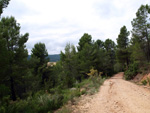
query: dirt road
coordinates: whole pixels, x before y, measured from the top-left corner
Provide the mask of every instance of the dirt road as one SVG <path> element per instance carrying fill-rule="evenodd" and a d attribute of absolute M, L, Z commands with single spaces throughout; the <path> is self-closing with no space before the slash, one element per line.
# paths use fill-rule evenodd
<path fill-rule="evenodd" d="M 86 96 L 81 99 L 77 104 L 78 105 L 74 105 L 73 108 L 74 109 L 73 113 L 150 113 L 150 90 L 147 89 L 130 82 L 126 81 L 122 79 L 123 73 L 119 73 L 110 79 L 106 80 L 103 85 L 104 86 L 101 86 L 100 90 L 97 94 L 90 96 Z"/>

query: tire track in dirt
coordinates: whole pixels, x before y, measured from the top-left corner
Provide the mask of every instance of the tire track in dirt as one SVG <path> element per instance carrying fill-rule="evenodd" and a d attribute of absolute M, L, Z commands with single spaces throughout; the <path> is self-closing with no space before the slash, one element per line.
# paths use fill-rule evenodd
<path fill-rule="evenodd" d="M 81 99 L 76 105 L 72 106 L 73 112 L 74 113 L 150 113 L 150 90 L 146 89 L 145 89 L 142 87 L 122 79 L 124 72 L 117 74 L 113 77 L 105 81 L 103 85 L 101 86 L 100 90 L 97 94 L 89 96 L 85 96 L 81 98 Z"/>

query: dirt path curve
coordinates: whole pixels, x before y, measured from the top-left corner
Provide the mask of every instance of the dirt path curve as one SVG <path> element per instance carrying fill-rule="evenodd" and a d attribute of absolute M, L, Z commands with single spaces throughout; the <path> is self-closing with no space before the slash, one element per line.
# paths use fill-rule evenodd
<path fill-rule="evenodd" d="M 86 96 L 77 103 L 78 104 L 73 106 L 74 110 L 73 113 L 150 113 L 150 91 L 147 89 L 145 89 L 142 87 L 122 79 L 123 73 L 116 74 L 116 75 L 110 79 L 106 80 L 103 85 L 104 86 L 101 86 L 100 90 L 97 94 L 90 96 Z"/>

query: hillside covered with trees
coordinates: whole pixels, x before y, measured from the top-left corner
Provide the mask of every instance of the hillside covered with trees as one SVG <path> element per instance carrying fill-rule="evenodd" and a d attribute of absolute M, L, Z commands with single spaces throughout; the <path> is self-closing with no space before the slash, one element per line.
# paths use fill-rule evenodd
<path fill-rule="evenodd" d="M 42 113 L 52 112 L 60 107 L 66 103 L 70 99 L 74 96 L 79 96 L 86 92 L 79 92 L 81 82 L 82 84 L 85 80 L 92 79 L 93 83 L 96 82 L 101 82 L 102 78 L 109 77 L 118 72 L 123 71 L 125 72 L 125 79 L 129 80 L 133 78 L 137 73 L 141 73 L 143 69 L 144 70 L 148 70 L 150 61 L 150 5 L 143 5 L 137 10 L 136 17 L 131 21 L 132 27 L 132 32 L 128 31 L 125 25 L 120 28 L 120 32 L 117 39 L 117 45 L 113 40 L 109 39 L 103 41 L 99 39 L 97 40 L 93 40 L 91 35 L 87 33 L 83 34 L 80 39 L 77 47 L 69 43 L 65 46 L 65 51 L 60 53 L 60 59 L 55 66 L 46 66 L 49 61 L 47 49 L 45 44 L 41 42 L 35 44 L 31 51 L 31 57 L 28 61 L 28 52 L 26 47 L 26 43 L 29 38 L 29 33 L 20 34 L 20 30 L 21 26 L 14 17 L 4 17 L 0 18 L 0 113 L 32 113 Z M 9 0 L 2 0 L 0 3 L 0 16 L 3 12 L 3 9 L 6 8 L 9 3 Z M 71 88 L 73 88 L 76 87 L 77 91 L 72 94 Z M 96 70 L 94 74 L 90 75 L 91 70 Z M 129 41 L 129 36 L 131 33 L 131 38 Z"/>

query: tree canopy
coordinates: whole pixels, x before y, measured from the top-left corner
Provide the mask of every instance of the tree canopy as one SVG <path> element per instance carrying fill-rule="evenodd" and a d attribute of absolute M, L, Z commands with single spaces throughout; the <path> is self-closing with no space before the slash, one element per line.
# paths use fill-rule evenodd
<path fill-rule="evenodd" d="M 3 43 L 2 47 L 3 51 L 1 55 L 0 53 L 0 59 L 1 57 L 4 61 L 2 62 L 5 63 L 5 67 L 3 66 L 1 67 L 4 67 L 0 69 L 1 70 L 5 70 L 5 71 L 2 76 L 3 76 L 3 80 L 6 80 L 7 76 L 9 79 L 8 79 L 10 82 L 10 86 L 7 83 L 6 86 L 10 87 L 11 93 L 12 99 L 15 100 L 16 100 L 16 94 L 17 86 L 16 88 L 17 80 L 18 79 L 23 79 L 20 77 L 24 76 L 25 72 L 25 67 L 27 59 L 28 53 L 25 44 L 27 42 L 29 34 L 27 33 L 23 35 L 20 34 L 20 26 L 16 21 L 14 17 L 5 17 L 1 19 L 0 24 L 0 42 Z M 4 58 L 4 54 L 6 55 Z M 21 75 L 18 74 L 20 73 Z M 24 71 L 21 71 L 22 70 Z"/>
<path fill-rule="evenodd" d="M 7 7 L 9 3 L 10 0 L 0 0 L 0 17 L 3 12 L 3 9 Z"/>
<path fill-rule="evenodd" d="M 134 18 L 132 22 L 131 21 L 133 29 L 132 29 L 131 33 L 132 31 L 132 37 L 131 42 L 134 46 L 137 43 L 144 52 L 148 62 L 150 61 L 150 39 L 149 41 L 150 34 L 149 36 L 150 32 L 150 22 L 149 18 L 150 14 L 150 6 L 148 5 L 141 5 L 141 6 L 138 10 L 136 14 L 136 18 Z"/>
<path fill-rule="evenodd" d="M 32 52 L 31 57 L 35 57 L 40 59 L 40 63 L 41 65 L 48 61 L 48 57 L 47 59 L 48 55 L 48 53 L 46 47 L 44 43 L 37 43 L 33 46 L 35 47 L 30 51 Z"/>
<path fill-rule="evenodd" d="M 129 35 L 129 30 L 128 32 L 126 26 L 123 26 L 120 30 L 120 34 L 118 35 L 117 42 L 117 48 L 116 53 L 117 59 L 119 62 L 120 63 L 125 66 L 126 64 L 128 67 L 129 61 L 129 49 L 128 51 L 129 41 L 128 37 Z"/>

